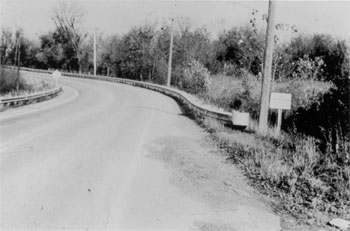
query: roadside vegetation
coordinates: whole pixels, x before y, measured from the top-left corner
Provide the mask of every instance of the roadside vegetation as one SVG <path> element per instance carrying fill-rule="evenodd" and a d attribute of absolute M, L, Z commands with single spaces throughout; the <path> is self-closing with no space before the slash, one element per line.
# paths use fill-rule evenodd
<path fill-rule="evenodd" d="M 25 79 L 21 77 L 20 73 L 17 72 L 17 70 L 11 69 L 0 68 L 0 96 L 2 97 L 6 97 L 22 95 L 28 94 L 36 92 L 48 90 L 54 87 L 54 84 L 49 82 L 37 79 L 31 78 L 27 78 Z"/>
<path fill-rule="evenodd" d="M 282 136 L 275 137 L 271 136 L 263 137 L 250 133 L 228 129 L 216 121 L 206 119 L 202 122 L 205 127 L 211 134 L 219 148 L 223 150 L 229 154 L 229 160 L 241 167 L 254 186 L 261 192 L 273 198 L 277 198 L 275 205 L 276 210 L 282 213 L 291 215 L 300 221 L 310 225 L 324 226 L 329 220 L 333 216 L 349 219 L 350 215 L 349 211 L 350 207 L 350 184 L 349 180 L 350 174 L 349 155 L 345 150 L 335 155 L 329 150 L 325 153 L 320 152 L 318 148 L 318 142 L 315 138 L 288 134 L 284 132 Z M 274 131 L 270 131 L 272 135 Z"/>
<path fill-rule="evenodd" d="M 264 47 L 264 33 L 256 28 L 257 12 L 253 11 L 250 23 L 244 26 L 222 31 L 214 40 L 205 28 L 193 28 L 190 21 L 186 19 L 177 19 L 175 27 L 171 86 L 187 91 L 205 102 L 228 111 L 234 110 L 250 112 L 252 122 L 247 131 L 234 131 L 214 121 L 206 120 L 201 122 L 212 134 L 218 145 L 229 153 L 232 161 L 240 166 L 258 189 L 280 201 L 279 208 L 310 224 L 325 224 L 327 218 L 335 216 L 350 219 L 350 174 L 349 107 L 350 41 L 337 39 L 325 34 L 306 35 L 298 33 L 296 27 L 276 24 L 277 33 L 286 30 L 293 35 L 286 43 L 280 36 L 275 36 L 275 47 L 273 63 L 273 91 L 292 93 L 292 109 L 283 113 L 282 135 L 276 136 L 274 129 L 276 118 L 276 112 L 271 110 L 269 117 L 271 130 L 268 136 L 263 137 L 254 134 L 259 112 L 262 67 Z M 19 39 L 8 29 L 2 29 L 1 64 L 13 65 L 15 61 L 15 44 L 20 44 L 20 66 L 45 69 L 51 68 L 74 72 L 93 73 L 93 35 L 80 30 L 78 22 L 82 20 L 82 14 L 66 3 L 57 6 L 52 17 L 56 26 L 53 30 L 40 36 L 39 41 L 30 41 L 23 36 Z M 98 35 L 98 74 L 152 82 L 160 84 L 166 84 L 168 56 L 170 37 L 170 27 L 167 22 L 135 27 L 125 34 L 108 36 Z M 7 84 L 1 84 L 1 92 L 8 92 L 15 88 L 24 89 L 26 84 L 9 72 L 3 80 Z M 75 25 L 71 25 L 68 20 L 74 18 Z"/>

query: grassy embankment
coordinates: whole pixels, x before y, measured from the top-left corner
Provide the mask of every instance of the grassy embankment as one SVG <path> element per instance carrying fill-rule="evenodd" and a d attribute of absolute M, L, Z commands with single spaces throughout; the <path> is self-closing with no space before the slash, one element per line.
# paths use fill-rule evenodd
<path fill-rule="evenodd" d="M 272 127 L 268 136 L 264 137 L 255 135 L 256 123 L 252 123 L 246 132 L 237 131 L 229 129 L 214 120 L 203 120 L 203 124 L 216 140 L 219 147 L 229 153 L 230 160 L 240 165 L 254 186 L 264 193 L 278 199 L 277 208 L 282 212 L 287 212 L 301 221 L 314 225 L 324 225 L 332 216 L 350 219 L 350 177 L 349 154 L 346 149 L 336 154 L 328 151 L 321 153 L 318 147 L 318 140 L 291 132 L 282 132 L 281 136 L 276 136 Z M 253 118 L 257 118 L 260 94 L 260 81 L 253 77 L 242 79 L 220 75 L 211 77 L 211 83 L 208 91 L 200 96 L 205 101 L 228 110 L 235 109 L 250 112 Z M 301 107 L 306 108 L 319 100 L 321 96 L 330 90 L 333 86 L 329 83 L 310 80 L 294 80 L 274 84 L 275 91 L 292 93 L 292 110 L 284 114 L 284 117 L 292 116 L 292 112 Z"/>
<path fill-rule="evenodd" d="M 32 78 L 28 78 L 24 79 L 19 72 L 19 75 L 16 70 L 10 69 L 6 69 L 0 68 L 0 96 L 3 97 L 8 97 L 22 95 L 48 90 L 54 87 L 54 84 L 40 79 Z"/>

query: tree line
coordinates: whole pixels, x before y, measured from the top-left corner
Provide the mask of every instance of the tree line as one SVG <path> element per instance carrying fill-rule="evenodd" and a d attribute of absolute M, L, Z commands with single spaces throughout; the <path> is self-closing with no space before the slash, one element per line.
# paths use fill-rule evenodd
<path fill-rule="evenodd" d="M 14 32 L 7 28 L 2 28 L 0 56 L 1 64 L 12 65 L 20 64 L 20 66 L 47 69 L 60 69 L 73 72 L 91 73 L 93 69 L 93 33 L 84 32 L 79 25 L 83 19 L 83 13 L 77 8 L 66 2 L 62 2 L 53 11 L 52 20 L 55 26 L 53 30 L 40 36 L 38 41 L 31 40 L 25 37 L 23 32 L 20 28 Z M 262 71 L 262 62 L 265 40 L 264 32 L 255 29 L 255 18 L 252 19 L 250 24 L 221 31 L 217 38 L 213 39 L 205 27 L 199 28 L 194 28 L 189 20 L 181 18 L 176 20 L 174 36 L 173 69 L 173 84 L 177 84 L 181 78 L 182 71 L 190 60 L 196 60 L 206 67 L 212 74 L 221 73 L 228 75 L 240 76 L 246 72 L 259 76 Z M 98 43 L 97 56 L 97 73 L 107 75 L 163 83 L 167 70 L 167 65 L 170 40 L 170 29 L 168 23 L 138 26 L 123 35 L 104 36 L 99 32 L 97 36 Z M 273 76 L 275 80 L 279 80 L 291 78 L 308 78 L 337 81 L 344 75 L 343 71 L 347 68 L 344 61 L 348 56 L 348 40 L 337 40 L 328 35 L 310 35 L 297 35 L 288 43 L 279 42 L 276 36 L 273 69 Z M 280 23 L 275 28 L 280 29 Z"/>

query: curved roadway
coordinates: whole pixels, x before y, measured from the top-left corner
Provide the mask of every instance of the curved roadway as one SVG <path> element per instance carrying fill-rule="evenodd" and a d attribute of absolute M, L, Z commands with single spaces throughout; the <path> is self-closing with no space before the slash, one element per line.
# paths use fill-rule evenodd
<path fill-rule="evenodd" d="M 55 99 L 5 111 L 0 113 L 1 181 L 1 229 L 164 229 L 211 229 L 209 224 L 200 226 L 198 222 L 213 219 L 217 222 L 229 223 L 222 214 L 232 217 L 228 211 L 214 213 L 211 207 L 172 182 L 172 172 L 165 163 L 153 157 L 149 145 L 164 137 L 179 137 L 193 139 L 204 137 L 203 130 L 192 121 L 183 115 L 177 103 L 172 99 L 152 91 L 120 84 L 91 80 L 68 78 L 60 79 L 65 91 Z M 246 215 L 250 216 L 248 211 L 256 211 L 256 218 L 237 219 L 237 227 L 261 230 L 272 230 L 279 228 L 279 218 L 271 213 L 269 209 L 261 208 L 248 210 Z M 45 79 L 45 75 L 23 72 L 27 76 L 41 76 Z"/>

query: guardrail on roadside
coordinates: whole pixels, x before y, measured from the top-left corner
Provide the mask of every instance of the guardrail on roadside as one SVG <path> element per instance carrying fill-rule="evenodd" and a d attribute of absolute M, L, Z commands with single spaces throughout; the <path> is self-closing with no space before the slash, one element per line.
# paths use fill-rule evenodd
<path fill-rule="evenodd" d="M 61 87 L 56 87 L 54 88 L 49 90 L 31 94 L 21 96 L 17 96 L 2 98 L 0 98 L 0 107 L 15 105 L 19 105 L 26 104 L 30 102 L 32 102 L 40 100 L 44 98 L 51 97 L 58 94 L 61 90 Z"/>
<path fill-rule="evenodd" d="M 113 82 L 135 86 L 144 88 L 159 92 L 175 99 L 193 114 L 197 117 L 204 118 L 211 118 L 227 123 L 232 124 L 232 114 L 228 112 L 222 112 L 209 109 L 205 108 L 192 100 L 186 93 L 181 91 L 177 89 L 170 88 L 156 84 L 126 79 L 96 75 L 83 74 L 64 72 L 60 72 L 64 76 L 89 79 L 95 79 L 105 81 Z M 21 68 L 21 70 L 33 72 L 44 73 L 51 74 L 53 71 L 28 68 Z M 243 126 L 239 124 L 235 124 L 233 125 Z"/>

